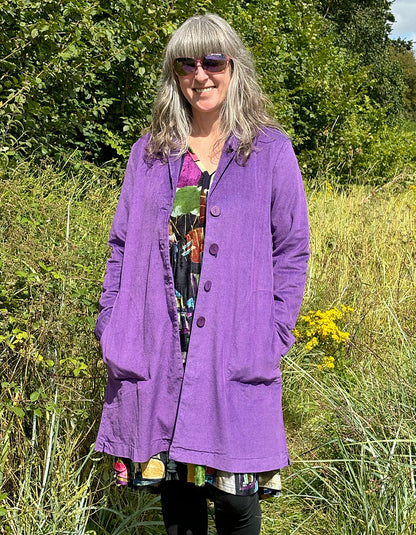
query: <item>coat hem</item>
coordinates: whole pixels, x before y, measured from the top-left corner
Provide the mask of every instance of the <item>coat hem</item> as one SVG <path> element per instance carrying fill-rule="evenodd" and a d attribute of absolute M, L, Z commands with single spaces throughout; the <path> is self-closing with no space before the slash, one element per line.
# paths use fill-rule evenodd
<path fill-rule="evenodd" d="M 145 454 L 142 449 L 127 445 L 120 442 L 109 440 L 101 440 L 95 444 L 95 451 L 105 453 L 113 456 L 131 459 L 134 462 L 138 462 L 143 463 L 148 461 L 152 456 L 164 451 L 168 451 L 171 443 L 169 439 L 162 439 L 152 443 Z"/>
<path fill-rule="evenodd" d="M 287 450 L 272 457 L 257 457 L 242 459 L 231 458 L 218 453 L 196 451 L 176 446 L 170 449 L 169 455 L 173 460 L 184 463 L 188 463 L 208 466 L 215 469 L 235 473 L 258 473 L 281 469 L 291 464 Z"/>

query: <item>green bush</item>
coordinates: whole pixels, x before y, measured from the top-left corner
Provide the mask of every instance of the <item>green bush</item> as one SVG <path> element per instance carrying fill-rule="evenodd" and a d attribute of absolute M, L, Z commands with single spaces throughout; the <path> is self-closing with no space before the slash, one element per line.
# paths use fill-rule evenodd
<path fill-rule="evenodd" d="M 62 530 L 79 527 L 88 516 L 86 507 L 92 500 L 92 484 L 95 467 L 90 449 L 94 439 L 92 428 L 99 414 L 106 375 L 92 331 L 105 261 L 105 236 L 108 232 L 109 213 L 114 209 L 117 193 L 109 180 L 105 180 L 107 195 L 102 198 L 104 172 L 93 168 L 72 178 L 48 168 L 34 174 L 22 164 L 9 179 L 2 177 L 0 184 L 0 225 L 2 229 L 0 247 L 0 372 L 2 379 L 0 401 L 1 412 L 0 423 L 2 445 L 0 462 L 1 488 L 5 492 L 4 505 L 10 533 L 45 533 L 50 525 Z"/>
<path fill-rule="evenodd" d="M 185 18 L 197 12 L 214 11 L 225 17 L 234 26 L 254 55 L 261 83 L 272 102 L 276 116 L 292 137 L 306 180 L 319 180 L 323 170 L 331 169 L 339 183 L 367 177 L 380 181 L 413 158 L 413 144 L 400 142 L 392 160 L 386 150 L 393 137 L 387 134 L 405 101 L 399 90 L 401 73 L 396 60 L 391 58 L 385 65 L 380 59 L 375 70 L 336 36 L 332 24 L 317 10 L 314 1 L 264 0 L 244 1 L 202 0 L 190 2 L 178 0 L 155 3 L 127 0 L 71 0 L 67 2 L 16 0 L 5 0 L 0 9 L 0 63 L 4 71 L 0 81 L 0 166 L 6 167 L 24 159 L 36 158 L 38 162 L 46 157 L 58 162 L 85 159 L 100 164 L 114 159 L 124 164 L 132 144 L 148 124 L 157 84 L 161 54 L 169 35 Z M 374 89 L 394 97 L 394 105 L 380 106 L 373 95 Z M 390 84 L 387 70 L 394 71 L 398 86 L 394 88 Z M 349 151 L 362 150 L 351 158 Z"/>
<path fill-rule="evenodd" d="M 416 167 L 416 139 L 413 132 L 400 126 L 389 124 L 385 110 L 371 103 L 368 97 L 364 97 L 363 102 L 354 106 L 344 121 L 334 123 L 317 135 L 315 142 L 315 149 L 303 151 L 300 156 L 300 160 L 304 167 L 308 167 L 308 161 L 315 161 L 316 171 L 314 178 L 315 183 L 321 184 L 329 178 L 333 183 L 347 185 L 352 183 L 376 185 L 388 182 L 406 169 L 412 172 Z"/>
<path fill-rule="evenodd" d="M 0 87 L 0 119 L 2 126 L 0 138 L 3 156 L 48 156 L 54 158 L 68 155 L 77 150 L 94 162 L 102 162 L 115 157 L 126 157 L 131 145 L 137 138 L 142 128 L 148 124 L 148 119 L 155 92 L 160 56 L 167 38 L 179 21 L 185 18 L 201 5 L 210 6 L 208 2 L 190 4 L 182 0 L 172 2 L 165 0 L 155 3 L 127 0 L 73 0 L 62 2 L 53 1 L 5 0 L 0 9 L 0 23 L 2 30 L 0 41 L 0 60 L 4 71 Z"/>

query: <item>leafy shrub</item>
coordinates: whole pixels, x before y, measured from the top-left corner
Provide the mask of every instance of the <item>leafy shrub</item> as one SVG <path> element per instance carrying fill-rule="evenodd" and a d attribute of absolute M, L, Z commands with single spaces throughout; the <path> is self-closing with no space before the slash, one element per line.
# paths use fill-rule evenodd
<path fill-rule="evenodd" d="M 334 183 L 347 185 L 353 183 L 370 184 L 375 185 L 385 183 L 407 169 L 410 172 L 416 168 L 416 140 L 411 130 L 389 124 L 385 110 L 372 104 L 368 97 L 364 97 L 363 101 L 355 105 L 341 123 L 337 120 L 317 135 L 315 150 L 305 150 L 300 157 L 301 162 L 307 162 L 309 158 L 316 162 L 316 174 L 313 182 L 320 184 L 329 179 Z"/>
<path fill-rule="evenodd" d="M 3 501 L 9 533 L 42 533 L 53 523 L 58 530 L 81 529 L 93 498 L 92 486 L 96 469 L 90 448 L 95 438 L 91 430 L 99 414 L 106 375 L 92 330 L 106 257 L 105 242 L 109 224 L 108 212 L 114 210 L 117 194 L 114 184 L 106 178 L 106 202 L 102 196 L 104 172 L 98 169 L 70 177 L 49 167 L 33 175 L 28 166 L 21 165 L 9 179 L 2 177 L 0 181 L 0 226 L 2 230 L 0 245 L 0 372 L 2 379 L 0 398 L 0 433 L 3 438 L 0 461 L 1 487 L 6 494 Z M 60 503 L 60 498 L 66 500 L 64 508 Z"/>
<path fill-rule="evenodd" d="M 161 51 L 173 27 L 201 4 L 190 5 L 182 0 L 171 2 L 167 0 L 154 3 L 125 0 L 111 1 L 71 0 L 67 2 L 18 0 L 5 0 L 0 11 L 2 38 L 0 42 L 0 56 L 4 70 L 0 87 L 0 120 L 3 125 L 0 139 L 3 157 L 45 155 L 55 158 L 77 150 L 94 162 L 102 162 L 118 156 L 126 157 L 130 147 L 148 121 L 149 112 L 154 98 Z"/>
<path fill-rule="evenodd" d="M 371 66 L 363 65 L 362 57 L 337 40 L 331 25 L 317 10 L 314 1 L 264 0 L 245 1 L 201 0 L 192 2 L 163 0 L 159 3 L 133 2 L 129 0 L 71 0 L 67 2 L 16 0 L 5 0 L 0 11 L 2 34 L 0 41 L 0 60 L 4 70 L 0 83 L 0 166 L 5 167 L 21 158 L 45 157 L 72 162 L 74 153 L 95 163 L 126 159 L 132 144 L 148 124 L 157 83 L 161 53 L 171 32 L 186 18 L 196 12 L 214 11 L 225 17 L 234 26 L 254 55 L 263 87 L 274 105 L 276 116 L 292 136 L 306 179 L 320 181 L 323 172 L 330 170 L 340 182 L 369 178 L 380 181 L 411 159 L 413 147 L 400 138 L 393 159 L 385 150 L 392 138 L 388 136 L 389 123 L 399 112 L 400 96 L 396 95 L 394 107 L 377 107 L 374 99 L 365 100 L 374 87 L 390 96 L 393 91 L 383 76 L 383 66 L 377 65 L 377 79 Z M 351 159 L 349 151 L 363 150 L 364 158 L 354 151 Z M 359 145 L 353 140 L 362 131 Z M 395 60 L 391 59 L 389 69 L 396 66 Z M 400 71 L 394 72 L 399 85 Z M 379 163 L 378 156 L 381 149 L 384 154 Z M 371 137 L 368 133 L 367 123 L 371 125 Z M 331 132 L 330 142 L 324 132 Z"/>

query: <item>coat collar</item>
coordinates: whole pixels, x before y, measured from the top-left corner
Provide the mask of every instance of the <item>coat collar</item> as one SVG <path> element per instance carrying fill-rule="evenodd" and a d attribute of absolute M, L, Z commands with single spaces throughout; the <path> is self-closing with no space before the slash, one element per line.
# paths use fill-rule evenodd
<path fill-rule="evenodd" d="M 238 141 L 233 134 L 225 143 L 223 149 L 220 159 L 210 190 L 210 192 L 214 191 L 219 182 L 223 176 L 225 172 L 233 160 L 235 160 L 236 152 L 238 145 Z"/>

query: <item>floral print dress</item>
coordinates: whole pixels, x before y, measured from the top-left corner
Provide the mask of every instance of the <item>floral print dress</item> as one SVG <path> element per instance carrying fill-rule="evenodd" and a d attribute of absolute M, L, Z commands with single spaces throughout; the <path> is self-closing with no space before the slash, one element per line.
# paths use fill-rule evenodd
<path fill-rule="evenodd" d="M 173 274 L 178 314 L 180 341 L 183 360 L 185 367 L 191 332 L 203 257 L 206 205 L 209 189 L 215 173 L 209 174 L 195 154 L 190 149 L 184 156 L 169 224 L 170 258 Z M 208 483 L 226 492 L 236 495 L 249 495 L 259 491 L 260 497 L 278 496 L 281 491 L 280 471 L 276 470 L 257 474 L 249 473 L 233 473 L 202 466 L 179 463 L 169 458 L 167 452 L 161 452 L 146 463 L 134 463 L 128 459 L 115 459 L 115 471 L 118 484 L 142 488 L 146 487 L 154 489 L 163 480 L 180 479 L 200 486 Z"/>

